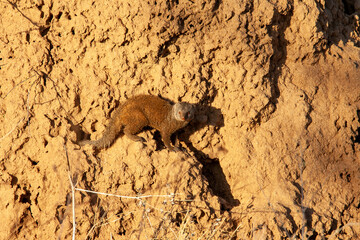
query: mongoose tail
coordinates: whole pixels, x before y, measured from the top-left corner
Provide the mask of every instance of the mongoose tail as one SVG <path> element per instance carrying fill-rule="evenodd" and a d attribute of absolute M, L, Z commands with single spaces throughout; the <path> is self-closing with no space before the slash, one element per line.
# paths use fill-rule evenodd
<path fill-rule="evenodd" d="M 106 128 L 101 138 L 97 140 L 84 140 L 79 142 L 80 147 L 88 144 L 93 146 L 98 149 L 108 148 L 114 141 L 123 128 L 123 124 L 118 123 L 119 119 L 118 114 L 119 116 L 119 111 L 118 111 L 114 113 L 114 116 L 110 122 L 110 123 Z"/>

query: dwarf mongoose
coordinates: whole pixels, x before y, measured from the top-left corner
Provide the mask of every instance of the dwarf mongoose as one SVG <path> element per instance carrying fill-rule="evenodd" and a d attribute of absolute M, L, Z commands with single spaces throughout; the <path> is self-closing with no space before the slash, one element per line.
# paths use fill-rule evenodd
<path fill-rule="evenodd" d="M 184 102 L 177 103 L 173 105 L 167 101 L 160 98 L 160 97 L 149 95 L 140 95 L 128 99 L 125 103 L 121 104 L 118 109 L 114 112 L 113 116 L 102 137 L 98 140 L 93 141 L 87 140 L 78 143 L 81 145 L 90 144 L 100 149 L 111 145 L 121 130 L 126 136 L 135 141 L 145 142 L 145 139 L 134 134 L 139 133 L 144 127 L 149 126 L 157 130 L 159 130 L 165 145 L 169 150 L 178 150 L 169 144 L 171 142 L 170 138 L 173 133 L 187 125 L 194 117 L 194 110 L 191 104 Z"/>

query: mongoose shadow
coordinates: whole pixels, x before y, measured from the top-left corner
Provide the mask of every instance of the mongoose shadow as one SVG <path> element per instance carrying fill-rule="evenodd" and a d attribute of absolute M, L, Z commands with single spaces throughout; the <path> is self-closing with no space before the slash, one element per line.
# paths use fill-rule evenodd
<path fill-rule="evenodd" d="M 233 197 L 230 186 L 227 181 L 225 175 L 221 166 L 218 158 L 211 158 L 205 153 L 200 150 L 196 149 L 189 139 L 192 134 L 203 128 L 207 126 L 214 126 L 216 131 L 217 131 L 224 126 L 224 119 L 220 109 L 202 104 L 196 104 L 195 107 L 196 110 L 195 115 L 195 119 L 187 126 L 183 129 L 179 130 L 178 135 L 179 140 L 183 142 L 191 152 L 193 152 L 195 157 L 203 166 L 202 170 L 202 174 L 205 176 L 214 195 L 218 197 L 221 207 L 221 211 L 230 211 L 234 207 L 239 205 L 241 202 Z M 219 151 L 226 151 L 226 149 L 219 149 Z"/>

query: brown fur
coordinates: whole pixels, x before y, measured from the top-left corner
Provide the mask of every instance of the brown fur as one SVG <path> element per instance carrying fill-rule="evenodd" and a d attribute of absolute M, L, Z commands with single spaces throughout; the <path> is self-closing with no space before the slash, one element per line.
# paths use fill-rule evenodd
<path fill-rule="evenodd" d="M 144 127 L 149 126 L 160 131 L 162 137 L 165 145 L 170 150 L 176 150 L 170 143 L 170 138 L 173 133 L 187 125 L 194 115 L 194 111 L 192 105 L 185 103 L 178 103 L 173 105 L 157 96 L 147 95 L 139 95 L 129 99 L 116 110 L 111 120 L 102 137 L 98 140 L 92 141 L 86 140 L 79 143 L 81 145 L 90 144 L 100 149 L 110 146 L 112 144 L 119 132 L 123 131 L 126 136 L 135 141 L 145 142 L 145 140 L 137 135 Z"/>

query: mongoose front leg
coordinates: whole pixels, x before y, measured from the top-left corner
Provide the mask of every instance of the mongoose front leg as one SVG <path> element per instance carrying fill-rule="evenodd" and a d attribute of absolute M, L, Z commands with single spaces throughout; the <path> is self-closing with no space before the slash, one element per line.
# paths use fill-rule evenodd
<path fill-rule="evenodd" d="M 179 134 L 175 133 L 174 132 L 175 137 L 174 141 L 175 139 L 174 146 L 179 149 L 180 149 L 180 142 L 178 136 L 178 135 Z"/>
<path fill-rule="evenodd" d="M 166 147 L 171 151 L 179 151 L 179 148 L 171 146 L 171 134 L 163 132 L 161 133 L 163 140 L 163 141 Z"/>

